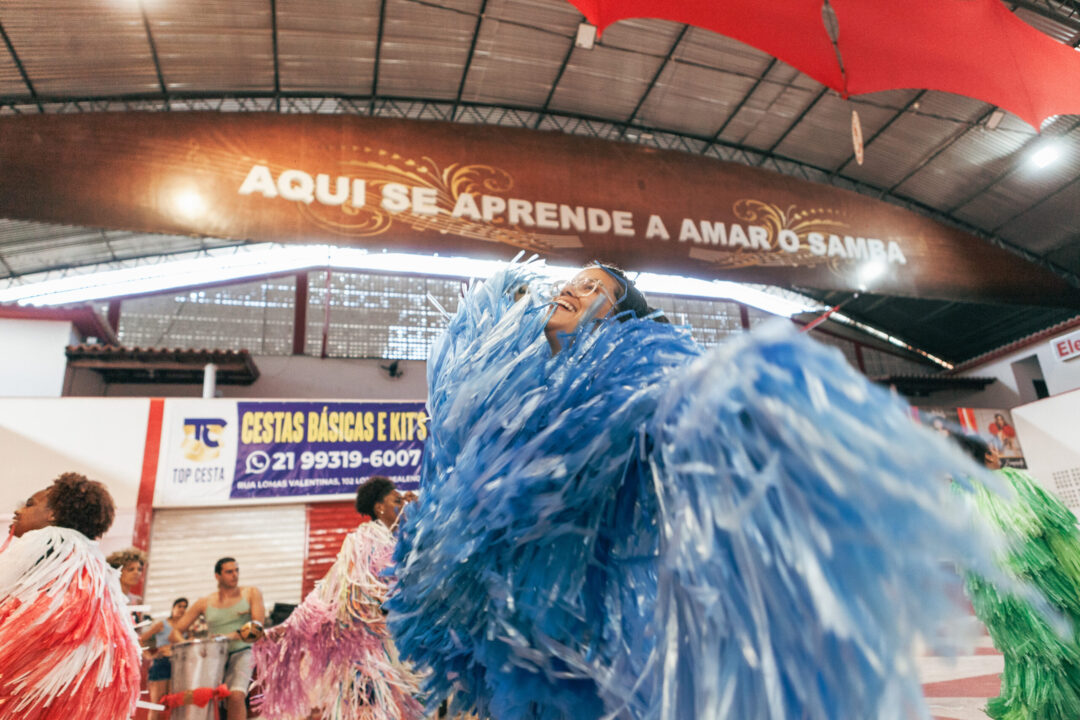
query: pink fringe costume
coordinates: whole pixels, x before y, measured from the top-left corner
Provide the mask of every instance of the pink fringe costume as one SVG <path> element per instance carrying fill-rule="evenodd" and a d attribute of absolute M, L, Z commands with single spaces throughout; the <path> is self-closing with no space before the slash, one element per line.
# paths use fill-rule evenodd
<path fill-rule="evenodd" d="M 380 521 L 365 521 L 346 538 L 330 571 L 279 628 L 274 628 L 253 649 L 259 687 L 263 695 L 260 708 L 261 716 L 270 720 L 289 720 L 308 717 L 312 709 L 321 709 L 324 720 L 415 720 L 423 716 L 423 708 L 416 698 L 419 678 L 398 660 L 387 629 L 381 605 L 387 593 L 387 580 L 379 575 L 391 564 L 395 537 Z"/>
<path fill-rule="evenodd" d="M 49 526 L 13 539 L 0 553 L 0 720 L 66 720 L 70 718 L 92 718 L 96 720 L 125 720 L 133 715 L 140 690 L 140 651 L 116 572 L 108 566 L 96 543 L 74 530 Z"/>

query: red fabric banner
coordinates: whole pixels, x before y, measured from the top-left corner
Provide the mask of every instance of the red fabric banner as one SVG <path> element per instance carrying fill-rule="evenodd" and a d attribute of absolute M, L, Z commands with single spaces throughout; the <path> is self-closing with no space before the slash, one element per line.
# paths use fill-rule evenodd
<path fill-rule="evenodd" d="M 765 3 L 754 0 L 682 0 L 569 0 L 601 31 L 616 21 L 629 18 L 657 18 L 693 25 L 731 37 L 776 57 L 846 96 L 895 89 L 930 89 L 972 97 L 1010 111 L 1037 129 L 1046 118 L 1061 114 L 1080 114 L 1080 53 L 1029 26 L 997 0 L 907 0 L 903 2 L 856 0 L 829 0 L 838 28 L 835 48 L 823 20 L 824 0 L 775 0 Z"/>

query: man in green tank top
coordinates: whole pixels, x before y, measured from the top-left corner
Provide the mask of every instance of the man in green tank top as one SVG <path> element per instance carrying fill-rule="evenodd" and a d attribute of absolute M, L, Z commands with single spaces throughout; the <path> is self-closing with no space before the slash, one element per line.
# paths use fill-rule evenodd
<path fill-rule="evenodd" d="M 263 623 L 265 619 L 265 611 L 261 593 L 257 587 L 239 587 L 239 568 L 235 558 L 223 557 L 216 562 L 214 572 L 218 587 L 217 591 L 199 599 L 187 611 L 181 619 L 174 624 L 170 638 L 170 642 L 183 642 L 182 635 L 201 614 L 205 614 L 210 636 L 222 636 L 229 639 L 229 654 L 223 683 L 229 688 L 227 720 L 243 720 L 247 715 L 245 702 L 252 675 L 251 643 L 241 639 L 240 630 L 244 625 L 252 621 Z"/>

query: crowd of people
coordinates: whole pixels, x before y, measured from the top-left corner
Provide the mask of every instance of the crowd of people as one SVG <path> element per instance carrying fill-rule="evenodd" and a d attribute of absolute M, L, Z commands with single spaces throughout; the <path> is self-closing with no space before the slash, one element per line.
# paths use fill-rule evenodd
<path fill-rule="evenodd" d="M 700 349 L 685 329 L 669 324 L 618 268 L 594 263 L 549 295 L 533 265 L 514 265 L 468 291 L 428 361 L 430 433 L 420 496 L 400 493 L 389 478 L 371 477 L 356 492 L 357 523 L 325 577 L 282 624 L 261 632 L 267 614 L 258 588 L 240 585 L 237 559 L 223 556 L 213 568 L 217 589 L 193 602 L 178 597 L 166 618 L 154 620 L 135 608 L 147 558 L 135 549 L 104 558 L 94 542 L 111 526 L 115 507 L 104 485 L 67 472 L 16 510 L 11 536 L 0 552 L 0 720 L 52 720 L 81 717 L 123 720 L 134 714 L 145 663 L 151 702 L 169 694 L 170 658 L 201 616 L 211 636 L 228 643 L 225 675 L 227 720 L 247 717 L 249 690 L 257 713 L 271 720 L 409 720 L 440 713 L 471 713 L 496 720 L 558 720 L 564 718 L 898 718 L 920 713 L 921 691 L 912 661 L 917 636 L 947 644 L 950 624 L 967 612 L 953 592 L 963 580 L 941 560 L 961 568 L 975 608 L 1006 656 L 1005 683 L 989 712 L 1002 720 L 1048 720 L 1080 716 L 1080 644 L 1071 622 L 1080 618 L 1080 549 L 1075 516 L 1020 472 L 990 475 L 944 438 L 913 423 L 902 401 L 868 382 L 832 352 L 787 329 L 765 328 L 711 352 Z M 995 470 L 996 447 L 979 446 L 973 457 Z M 1001 419 L 997 432 L 1004 443 L 1016 434 Z"/>

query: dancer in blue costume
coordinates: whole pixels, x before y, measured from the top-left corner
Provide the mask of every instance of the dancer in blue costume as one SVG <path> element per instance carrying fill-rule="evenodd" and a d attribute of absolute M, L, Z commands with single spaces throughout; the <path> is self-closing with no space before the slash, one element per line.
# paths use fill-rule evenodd
<path fill-rule="evenodd" d="M 856 720 L 926 717 L 912 656 L 917 636 L 948 645 L 952 619 L 963 617 L 959 579 L 940 562 L 946 559 L 997 576 L 989 561 L 995 542 L 973 522 L 942 479 L 980 473 L 956 449 L 911 421 L 905 405 L 852 370 L 840 355 L 781 325 L 770 325 L 705 353 L 684 329 L 660 321 L 630 281 L 610 267 L 589 266 L 553 296 L 544 294 L 534 264 L 514 265 L 469 289 L 431 355 L 428 367 L 430 428 L 421 495 L 403 529 L 389 620 L 400 652 L 429 673 L 428 685 L 434 704 L 452 693 L 457 707 L 499 720 L 625 718 L 776 720 L 843 718 Z"/>

